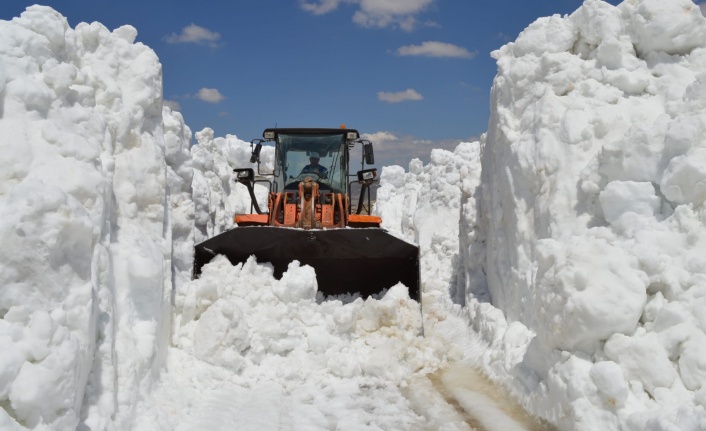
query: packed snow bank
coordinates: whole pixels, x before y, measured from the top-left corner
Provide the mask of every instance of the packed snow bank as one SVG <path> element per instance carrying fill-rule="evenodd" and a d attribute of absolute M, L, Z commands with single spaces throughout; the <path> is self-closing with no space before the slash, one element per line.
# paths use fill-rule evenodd
<path fill-rule="evenodd" d="M 489 371 L 512 386 L 532 411 L 567 429 L 700 429 L 706 419 L 706 326 L 703 318 L 706 314 L 706 206 L 706 114 L 706 22 L 697 6 L 687 0 L 645 0 L 638 2 L 627 1 L 616 7 L 600 1 L 588 1 L 571 16 L 542 18 L 530 25 L 515 41 L 494 52 L 499 72 L 493 83 L 490 127 L 483 141 L 481 188 L 467 199 L 462 216 L 462 230 L 475 231 L 475 239 L 464 245 L 465 302 L 477 328 L 495 345 L 488 362 Z M 493 324 L 482 301 L 490 301 L 518 331 L 535 335 L 519 355 L 517 344 L 506 342 L 511 325 Z M 468 226 L 468 220 L 478 220 L 478 227 Z"/>
<path fill-rule="evenodd" d="M 475 190 L 478 184 L 480 173 L 480 143 L 461 143 L 453 152 L 440 149 L 431 150 L 431 163 L 425 167 L 419 159 L 415 159 L 410 162 L 408 173 L 400 166 L 383 167 L 381 175 L 381 184 L 377 194 L 377 200 L 374 211 L 383 218 L 383 227 L 396 236 L 420 245 L 420 269 L 425 296 L 432 298 L 453 294 L 456 290 L 456 273 L 459 244 L 459 216 L 461 212 L 462 200 L 467 190 Z"/>
<path fill-rule="evenodd" d="M 171 288 L 181 277 L 172 267 L 190 267 L 191 247 L 185 245 L 193 235 L 190 156 L 187 149 L 190 132 L 179 115 L 161 107 L 161 66 L 152 49 L 133 43 L 137 30 L 127 25 L 111 32 L 99 23 L 80 24 L 72 30 L 64 17 L 47 7 L 32 6 L 19 18 L 0 22 L 0 185 L 1 238 L 0 265 L 0 413 L 0 428 L 73 429 L 82 421 L 92 428 L 103 428 L 113 420 L 119 429 L 130 422 L 138 391 L 145 388 L 163 362 L 169 330 Z"/>

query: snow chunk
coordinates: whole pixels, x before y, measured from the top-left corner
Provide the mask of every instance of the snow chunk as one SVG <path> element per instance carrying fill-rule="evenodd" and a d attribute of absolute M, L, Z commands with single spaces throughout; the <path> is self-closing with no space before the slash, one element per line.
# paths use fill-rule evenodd
<path fill-rule="evenodd" d="M 534 22 L 522 32 L 520 34 L 515 42 L 510 44 L 514 55 L 518 57 L 529 54 L 540 55 L 547 53 L 565 52 L 570 50 L 574 44 L 577 38 L 577 32 L 575 27 L 571 21 L 564 20 L 558 14 L 550 17 L 540 18 Z"/>
<path fill-rule="evenodd" d="M 658 387 L 670 387 L 674 381 L 677 375 L 665 349 L 663 348 L 656 335 L 652 333 L 643 336 L 629 337 L 622 334 L 616 334 L 607 340 L 605 346 L 605 352 L 608 357 L 620 365 L 625 372 L 628 379 L 639 381 L 649 393 L 653 393 Z"/>
<path fill-rule="evenodd" d="M 315 298 L 318 286 L 314 269 L 307 265 L 301 267 L 299 262 L 295 260 L 289 263 L 287 271 L 283 275 L 281 279 L 273 287 L 273 292 L 277 298 L 283 302 L 297 302 L 303 300 L 310 300 Z"/>
<path fill-rule="evenodd" d="M 538 299 L 545 304 L 537 313 L 537 319 L 547 331 L 537 335 L 551 347 L 566 350 L 582 350 L 590 352 L 595 348 L 598 342 L 617 332 L 631 334 L 636 328 L 646 301 L 645 289 L 647 285 L 647 278 L 635 270 L 636 260 L 604 239 L 588 237 L 577 237 L 564 244 L 551 240 L 543 240 L 539 242 Z"/>
<path fill-rule="evenodd" d="M 194 352 L 197 357 L 211 364 L 229 366 L 238 369 L 238 365 L 241 361 L 240 355 L 249 345 L 249 330 L 243 314 L 239 307 L 234 303 L 226 299 L 218 299 L 199 317 L 194 334 Z"/>
<path fill-rule="evenodd" d="M 699 7 L 689 0 L 675 0 L 667 3 L 661 0 L 644 0 L 637 3 L 635 13 L 631 15 L 631 24 L 635 33 L 635 44 L 639 52 L 643 54 L 655 51 L 662 51 L 672 55 L 682 55 L 690 53 L 694 48 L 706 46 L 706 20 L 702 14 Z M 633 7 L 627 2 L 622 5 L 626 9 Z"/>
<path fill-rule="evenodd" d="M 694 391 L 699 391 L 706 387 L 706 335 L 702 332 L 694 332 L 684 343 L 681 347 L 678 363 L 680 377 L 687 389 Z"/>
<path fill-rule="evenodd" d="M 656 196 L 654 187 L 651 183 L 639 182 L 611 181 L 599 195 L 602 210 L 606 220 L 611 223 L 617 220 L 624 214 L 629 212 L 644 216 L 652 216 L 659 211 L 661 202 L 660 198 Z"/>
<path fill-rule="evenodd" d="M 607 405 L 619 408 L 623 406 L 628 398 L 629 392 L 628 384 L 624 377 L 622 368 L 616 363 L 612 361 L 602 361 L 594 364 L 589 373 L 590 376 Z"/>
<path fill-rule="evenodd" d="M 667 199 L 676 204 L 691 204 L 695 206 L 701 206 L 706 199 L 706 148 L 697 148 L 684 155 L 673 158 L 670 162 L 662 177 L 660 184 L 661 189 Z"/>

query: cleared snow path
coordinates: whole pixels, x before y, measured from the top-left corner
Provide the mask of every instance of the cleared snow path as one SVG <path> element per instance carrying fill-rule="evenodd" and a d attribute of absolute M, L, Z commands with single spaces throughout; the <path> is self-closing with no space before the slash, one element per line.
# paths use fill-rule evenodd
<path fill-rule="evenodd" d="M 225 258 L 218 258 L 205 267 L 201 278 L 188 284 L 177 293 L 172 346 L 168 354 L 166 369 L 157 386 L 139 406 L 135 429 L 177 429 L 301 430 L 312 429 L 388 430 L 514 430 L 543 428 L 520 425 L 523 416 L 513 419 L 509 401 L 495 402 L 500 393 L 475 371 L 467 356 L 468 351 L 481 351 L 482 345 L 468 335 L 468 322 L 429 303 L 431 310 L 426 312 L 426 337 L 419 336 L 420 318 L 419 304 L 409 299 L 404 285 L 395 286 L 381 299 L 356 300 L 347 303 L 337 300 L 317 301 L 315 276 L 312 269 L 293 264 L 281 280 L 276 280 L 269 265 L 259 265 L 253 260 L 234 268 Z"/>

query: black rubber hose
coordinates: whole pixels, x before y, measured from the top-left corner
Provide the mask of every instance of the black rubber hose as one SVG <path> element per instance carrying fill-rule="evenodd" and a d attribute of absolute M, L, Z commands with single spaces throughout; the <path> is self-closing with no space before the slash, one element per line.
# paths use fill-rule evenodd
<path fill-rule="evenodd" d="M 254 193 L 254 186 L 252 182 L 247 182 L 249 183 L 245 184 L 248 190 L 249 194 L 251 198 L 251 201 L 254 207 L 257 214 L 263 214 L 263 213 L 259 207 L 257 200 Z"/>
<path fill-rule="evenodd" d="M 356 215 L 359 215 L 361 213 L 363 206 L 364 197 L 369 185 L 368 183 L 362 183 L 361 191 L 360 193 L 359 200 L 356 212 Z"/>

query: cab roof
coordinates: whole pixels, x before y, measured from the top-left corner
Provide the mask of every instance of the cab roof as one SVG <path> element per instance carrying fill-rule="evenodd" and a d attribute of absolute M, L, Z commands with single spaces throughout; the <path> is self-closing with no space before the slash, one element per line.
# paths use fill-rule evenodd
<path fill-rule="evenodd" d="M 265 137 L 268 132 L 275 132 L 275 140 L 278 134 L 293 135 L 320 135 L 345 134 L 351 132 L 355 133 L 356 139 L 360 138 L 357 129 L 341 128 L 268 128 L 263 131 L 263 137 Z"/>

